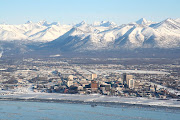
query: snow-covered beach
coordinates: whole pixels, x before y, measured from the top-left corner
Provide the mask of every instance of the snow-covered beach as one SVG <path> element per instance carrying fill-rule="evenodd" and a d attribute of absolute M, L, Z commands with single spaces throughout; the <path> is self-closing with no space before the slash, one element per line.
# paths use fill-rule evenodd
<path fill-rule="evenodd" d="M 20 94 L 8 94 L 0 95 L 0 100 L 14 100 L 33 101 L 44 101 L 49 102 L 47 101 L 56 102 L 65 102 L 84 103 L 98 103 L 107 104 L 105 103 L 112 104 L 110 103 L 115 104 L 113 103 L 120 104 L 139 105 L 146 106 L 154 106 L 169 107 L 180 108 L 180 101 L 176 99 L 151 99 L 139 97 L 127 97 L 111 96 L 107 96 L 96 94 L 85 95 L 73 94 L 67 94 L 49 93 L 22 93 Z"/>

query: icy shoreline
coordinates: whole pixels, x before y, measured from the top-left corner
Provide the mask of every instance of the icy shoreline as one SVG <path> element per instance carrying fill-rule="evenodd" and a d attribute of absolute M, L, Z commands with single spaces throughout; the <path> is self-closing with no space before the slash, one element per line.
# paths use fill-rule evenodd
<path fill-rule="evenodd" d="M 14 94 L 4 95 L 0 95 L 0 100 L 12 100 L 19 101 L 17 100 L 26 101 L 45 102 L 56 102 L 75 103 L 79 103 L 92 104 L 90 103 L 99 104 L 110 104 L 108 105 L 114 104 L 129 105 L 148 106 L 167 107 L 176 108 L 180 109 L 180 101 L 176 99 L 167 99 L 163 100 L 157 99 L 152 99 L 136 97 L 128 97 L 110 96 L 106 96 L 97 94 L 87 95 L 71 94 L 67 94 L 49 93 L 30 93 L 26 94 L 22 93 L 20 94 Z"/>

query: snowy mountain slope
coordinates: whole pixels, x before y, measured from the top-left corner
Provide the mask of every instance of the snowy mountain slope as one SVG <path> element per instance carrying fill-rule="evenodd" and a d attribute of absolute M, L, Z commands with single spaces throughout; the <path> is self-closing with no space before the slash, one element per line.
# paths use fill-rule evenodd
<path fill-rule="evenodd" d="M 59 26 L 53 25 L 47 28 L 42 30 L 43 31 L 36 32 L 36 33 L 29 36 L 28 39 L 31 40 L 37 40 L 41 41 L 45 40 L 48 41 L 52 41 L 52 39 L 55 39 L 67 32 L 71 27 L 72 26 Z"/>
<path fill-rule="evenodd" d="M 169 19 L 163 20 L 164 21 L 158 23 L 148 22 L 148 21 L 144 19 L 140 19 L 137 23 L 139 24 L 128 24 L 114 27 L 114 28 L 109 27 L 108 29 L 104 29 L 104 31 L 98 30 L 96 26 L 101 25 L 97 23 L 95 24 L 97 25 L 87 25 L 87 24 L 83 22 L 84 23 L 75 27 L 74 30 L 71 30 L 72 33 L 67 35 L 66 33 L 66 39 L 62 39 L 62 36 L 61 36 L 53 42 L 50 44 L 55 43 L 57 48 L 58 46 L 57 41 L 62 41 L 61 44 L 60 48 L 64 48 L 64 47 L 73 49 L 78 51 L 91 50 L 115 49 L 119 49 L 123 48 L 127 49 L 142 48 L 179 48 L 180 46 L 180 24 L 174 20 L 173 19 Z M 152 23 L 154 24 L 149 24 Z"/>
<path fill-rule="evenodd" d="M 95 26 L 108 27 L 116 27 L 117 26 L 116 23 L 108 21 L 102 21 L 100 22 L 95 22 L 91 25 Z"/>
<path fill-rule="evenodd" d="M 45 21 L 41 21 L 37 23 L 27 22 L 26 24 L 18 25 L 0 25 L 0 40 L 6 40 L 4 41 L 15 40 L 24 40 L 42 42 L 42 41 L 47 43 L 41 45 L 40 48 L 49 48 L 63 50 L 73 50 L 77 51 L 94 50 L 111 50 L 124 49 L 147 48 L 180 48 L 180 24 L 179 19 L 174 20 L 169 18 L 158 23 L 152 22 L 143 18 L 133 23 L 125 24 L 118 26 L 114 23 L 108 21 L 96 22 L 92 24 L 88 24 L 83 21 L 80 23 L 73 26 L 69 25 L 60 25 L 60 23 L 49 23 Z"/>
<path fill-rule="evenodd" d="M 47 44 L 48 45 L 52 46 L 54 45 L 59 48 L 67 50 L 67 48 L 70 49 L 90 50 L 94 50 L 103 49 L 108 45 L 108 43 L 115 39 L 115 36 L 113 35 L 113 31 L 110 30 L 116 28 L 111 25 L 106 27 L 105 26 L 101 26 L 101 24 L 97 25 L 91 24 L 93 25 L 90 25 L 84 22 L 84 21 L 80 23 L 76 25 L 69 31 L 63 35 L 61 36 L 57 39 Z M 100 22 L 103 23 L 108 23 L 106 22 Z"/>
<path fill-rule="evenodd" d="M 180 18 L 176 18 L 178 19 L 175 19 L 175 21 L 180 23 Z"/>
<path fill-rule="evenodd" d="M 73 27 L 69 25 L 60 25 L 60 23 L 52 22 L 54 23 L 49 23 L 45 21 L 41 21 L 37 23 L 33 23 L 30 21 L 27 22 L 27 23 L 19 25 L 4 25 L 6 24 L 0 25 L 0 40 L 7 41 L 20 40 L 24 40 L 35 41 L 40 42 L 38 41 L 44 42 L 51 41 L 55 39 L 71 29 Z"/>
<path fill-rule="evenodd" d="M 0 40 L 22 40 L 28 38 L 18 30 L 14 29 L 10 30 L 12 29 L 7 29 L 1 28 L 0 31 L 1 36 L 0 34 Z"/>
<path fill-rule="evenodd" d="M 169 48 L 180 47 L 180 23 L 179 23 L 172 19 L 167 19 L 161 22 L 156 24 L 152 24 L 151 27 L 152 27 L 154 31 L 154 35 L 156 42 L 156 47 L 165 48 Z"/>

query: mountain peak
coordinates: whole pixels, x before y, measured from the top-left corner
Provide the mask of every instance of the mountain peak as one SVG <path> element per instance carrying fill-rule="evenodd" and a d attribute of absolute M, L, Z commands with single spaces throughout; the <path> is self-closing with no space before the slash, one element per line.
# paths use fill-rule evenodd
<path fill-rule="evenodd" d="M 108 21 L 96 22 L 95 25 L 89 24 L 83 21 L 78 24 L 73 26 L 63 25 L 57 26 L 58 22 L 50 23 L 46 21 L 41 21 L 37 23 L 33 23 L 30 21 L 26 22 L 33 24 L 8 25 L 4 25 L 0 26 L 1 30 L 0 35 L 0 40 L 30 40 L 39 42 L 43 42 L 52 41 L 56 39 L 61 43 L 65 45 L 71 45 L 73 49 L 79 47 L 78 49 L 92 49 L 101 49 L 107 48 L 111 49 L 122 48 L 154 47 L 169 48 L 180 47 L 179 34 L 180 36 L 180 23 L 175 20 L 169 18 L 158 23 L 154 23 L 143 18 L 137 21 L 137 23 L 129 24 L 125 24 L 117 27 L 115 23 Z M 56 46 L 58 44 L 53 44 Z"/>
<path fill-rule="evenodd" d="M 175 21 L 171 18 L 168 18 L 163 21 L 164 22 L 171 22 Z"/>
<path fill-rule="evenodd" d="M 84 21 L 81 22 L 75 25 L 77 27 L 79 27 L 86 24 L 86 22 Z"/>
<path fill-rule="evenodd" d="M 55 25 L 60 26 L 61 25 L 60 22 L 53 22 L 49 25 Z"/>
<path fill-rule="evenodd" d="M 171 25 L 176 25 L 176 23 L 179 23 L 177 21 L 171 18 L 168 18 L 163 21 L 159 23 L 162 24 L 163 25 L 164 24 L 169 25 L 173 26 Z"/>
<path fill-rule="evenodd" d="M 49 26 L 54 25 L 60 26 L 60 22 L 54 22 L 50 23 L 44 20 L 43 21 L 39 21 L 38 24 L 49 27 Z"/>
<path fill-rule="evenodd" d="M 31 24 L 32 22 L 33 21 L 28 21 L 24 24 Z"/>
<path fill-rule="evenodd" d="M 44 21 L 39 21 L 38 24 L 46 26 L 50 25 L 49 24 L 47 21 L 43 20 Z"/>
<path fill-rule="evenodd" d="M 105 27 L 116 26 L 116 23 L 108 21 L 102 21 L 100 22 L 94 22 L 93 25 L 96 26 L 101 26 Z"/>
<path fill-rule="evenodd" d="M 137 21 L 135 22 L 138 24 L 144 25 L 148 23 L 148 21 L 144 18 L 142 18 Z"/>
<path fill-rule="evenodd" d="M 156 29 L 161 28 L 159 29 L 164 29 L 168 30 L 172 32 L 172 31 L 177 30 L 179 31 L 180 27 L 179 21 L 178 23 L 176 20 L 175 20 L 171 18 L 168 18 L 158 23 L 150 25 L 150 27 L 152 27 Z"/>
<path fill-rule="evenodd" d="M 83 20 L 83 21 L 79 23 L 81 24 L 85 24 L 87 23 Z"/>
<path fill-rule="evenodd" d="M 107 21 L 102 21 L 100 25 L 106 27 L 113 26 L 117 25 L 113 22 Z"/>

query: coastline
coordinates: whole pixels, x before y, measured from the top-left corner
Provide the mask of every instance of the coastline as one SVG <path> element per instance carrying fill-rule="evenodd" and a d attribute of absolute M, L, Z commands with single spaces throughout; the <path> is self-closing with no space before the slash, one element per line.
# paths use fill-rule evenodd
<path fill-rule="evenodd" d="M 120 106 L 125 107 L 137 107 L 141 108 L 139 107 L 148 108 L 156 108 L 169 109 L 173 109 L 180 110 L 180 107 L 175 107 L 163 106 L 151 105 L 135 104 L 125 103 L 109 102 L 95 102 L 97 101 L 89 102 L 84 101 L 72 100 L 56 100 L 40 99 L 28 99 L 12 98 L 0 98 L 0 101 L 15 101 L 30 102 L 45 102 L 50 103 L 48 102 L 53 103 L 63 103 L 74 104 L 78 104 L 93 105 L 92 107 L 94 107 L 94 105 L 97 106 L 115 107 L 116 105 L 116 107 Z"/>
<path fill-rule="evenodd" d="M 62 103 L 79 104 L 83 104 L 92 105 L 93 107 L 98 105 L 103 106 L 114 106 L 133 107 L 139 107 L 158 108 L 163 108 L 176 109 L 180 110 L 180 101 L 177 100 L 170 104 L 165 104 L 173 101 L 171 100 L 163 100 L 155 99 L 137 98 L 133 98 L 117 97 L 111 96 L 93 95 L 86 95 L 68 94 L 51 94 L 53 95 L 46 93 L 41 94 L 18 94 L 11 96 L 10 95 L 0 96 L 0 101 L 14 101 L 33 102 L 47 102 Z M 152 103 L 157 103 L 155 102 L 159 102 L 158 104 L 154 104 Z M 133 102 L 131 101 L 136 101 L 135 100 L 139 102 Z M 51 97 L 51 98 L 49 97 L 50 95 Z M 163 102 L 162 103 L 162 104 L 159 103 Z"/>

